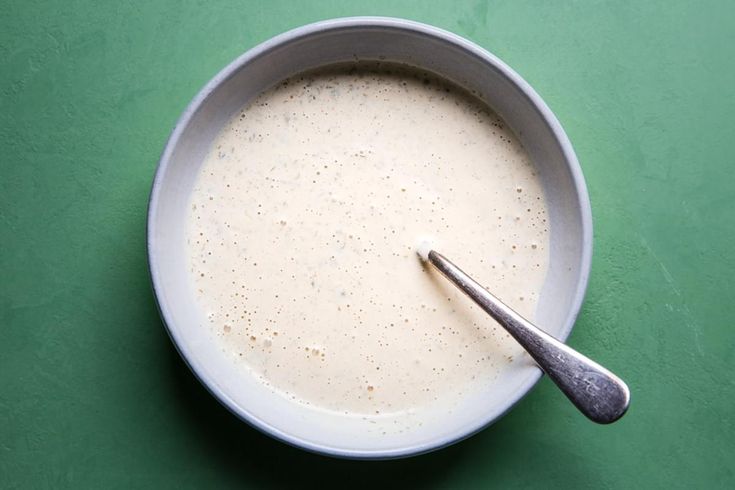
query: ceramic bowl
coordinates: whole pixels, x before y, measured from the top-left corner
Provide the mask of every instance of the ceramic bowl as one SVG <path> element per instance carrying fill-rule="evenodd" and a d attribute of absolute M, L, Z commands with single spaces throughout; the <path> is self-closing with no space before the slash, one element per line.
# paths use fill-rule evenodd
<path fill-rule="evenodd" d="M 176 124 L 160 160 L 150 199 L 148 222 L 148 254 L 153 286 L 164 323 L 178 351 L 197 377 L 220 402 L 239 418 L 277 439 L 308 450 L 347 458 L 388 458 L 412 455 L 437 449 L 463 439 L 498 419 L 524 396 L 540 378 L 541 372 L 529 358 L 517 363 L 488 388 L 468 395 L 465 403 L 450 415 L 419 411 L 412 415 L 414 430 L 384 434 L 381 428 L 394 422 L 388 417 L 372 419 L 329 412 L 299 404 L 274 392 L 227 358 L 197 307 L 186 264 L 185 234 L 189 197 L 199 169 L 216 135 L 235 112 L 265 89 L 298 72 L 334 63 L 356 60 L 384 60 L 416 66 L 454 82 L 474 92 L 505 120 L 526 148 L 543 183 L 550 221 L 550 266 L 539 301 L 536 318 L 539 325 L 557 338 L 565 339 L 571 331 L 585 293 L 591 258 L 592 232 L 590 206 L 583 177 L 571 145 L 560 124 L 544 102 L 522 78 L 492 54 L 457 35 L 429 26 L 400 19 L 359 17 L 331 20 L 308 25 L 278 36 L 246 52 L 217 74 L 194 98 Z"/>

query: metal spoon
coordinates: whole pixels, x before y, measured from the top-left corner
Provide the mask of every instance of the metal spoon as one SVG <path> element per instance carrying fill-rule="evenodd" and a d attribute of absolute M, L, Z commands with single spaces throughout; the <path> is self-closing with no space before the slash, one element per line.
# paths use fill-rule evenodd
<path fill-rule="evenodd" d="M 508 331 L 532 357 L 538 365 L 552 380 L 582 413 L 594 422 L 605 424 L 614 422 L 624 415 L 629 405 L 630 393 L 626 384 L 611 372 L 548 334 L 525 319 L 498 299 L 441 254 L 424 245 L 418 252 L 422 259 L 432 264 L 448 279 Z"/>

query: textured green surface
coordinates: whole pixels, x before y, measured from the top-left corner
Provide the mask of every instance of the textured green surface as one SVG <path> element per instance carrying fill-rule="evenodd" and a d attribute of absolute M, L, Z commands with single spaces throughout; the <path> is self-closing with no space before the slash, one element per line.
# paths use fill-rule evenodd
<path fill-rule="evenodd" d="M 351 2 L 108 2 L 11 2 L 0 5 L 0 488 L 95 488 L 319 485 L 334 480 L 356 484 L 487 487 L 722 488 L 735 486 L 735 329 L 732 246 L 735 241 L 734 192 L 735 12 L 732 2 L 522 2 L 407 2 L 372 0 L 366 8 Z M 630 413 L 615 426 L 595 426 L 580 416 L 546 378 L 505 419 L 469 440 L 438 453 L 403 461 L 363 463 L 332 460 L 291 449 L 256 432 L 233 418 L 202 389 L 177 356 L 160 323 L 148 285 L 144 236 L 146 203 L 156 162 L 172 125 L 195 92 L 222 67 L 247 48 L 289 28 L 320 19 L 359 14 L 401 15 L 463 34 L 498 55 L 529 81 L 557 114 L 575 146 L 589 186 L 595 222 L 595 255 L 587 300 L 570 342 L 622 375 L 630 384 L 634 397 Z"/>

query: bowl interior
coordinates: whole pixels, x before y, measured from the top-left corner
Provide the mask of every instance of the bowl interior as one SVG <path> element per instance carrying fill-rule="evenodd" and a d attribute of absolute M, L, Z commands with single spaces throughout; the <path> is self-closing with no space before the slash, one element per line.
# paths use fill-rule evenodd
<path fill-rule="evenodd" d="M 476 93 L 514 130 L 533 160 L 543 184 L 550 218 L 550 265 L 537 310 L 538 324 L 556 337 L 566 339 L 571 329 L 586 287 L 591 245 L 591 226 L 587 196 L 576 159 L 560 126 L 537 95 L 504 64 L 474 45 L 451 34 L 430 27 L 399 20 L 362 18 L 329 21 L 288 32 L 246 53 L 219 74 L 197 96 L 178 123 L 163 154 L 154 186 L 149 214 L 149 258 L 154 287 L 164 321 L 180 353 L 207 388 L 235 414 L 268 433 L 305 448 L 347 457 L 392 457 L 416 453 L 440 447 L 472 434 L 504 413 L 531 388 L 541 373 L 528 358 L 518 362 L 488 389 L 469 395 L 465 404 L 449 418 L 441 411 L 405 415 L 399 424 L 408 430 L 396 431 L 397 422 L 391 415 L 368 420 L 362 417 L 331 413 L 295 404 L 248 377 L 224 355 L 197 307 L 187 273 L 185 243 L 188 200 L 201 164 L 219 130 L 242 105 L 282 79 L 302 71 L 324 65 L 355 60 L 387 60 L 427 69 Z"/>

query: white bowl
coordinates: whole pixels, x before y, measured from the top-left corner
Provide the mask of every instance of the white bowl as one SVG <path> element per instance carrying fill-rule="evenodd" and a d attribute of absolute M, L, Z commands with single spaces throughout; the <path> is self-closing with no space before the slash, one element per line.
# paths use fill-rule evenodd
<path fill-rule="evenodd" d="M 249 50 L 216 75 L 197 95 L 177 122 L 160 160 L 150 199 L 148 222 L 148 254 L 153 285 L 163 320 L 177 349 L 199 379 L 217 399 L 238 417 L 272 436 L 304 449 L 336 456 L 355 458 L 394 458 L 430 451 L 463 439 L 498 419 L 527 393 L 538 380 L 542 372 L 528 359 L 518 362 L 489 389 L 468 395 L 466 403 L 450 415 L 418 411 L 412 418 L 414 429 L 400 434 L 382 434 L 381 425 L 393 423 L 390 417 L 371 419 L 328 412 L 298 404 L 274 392 L 227 358 L 198 310 L 186 267 L 185 234 L 189 196 L 202 161 L 220 129 L 246 102 L 279 81 L 304 70 L 338 62 L 372 59 L 400 62 L 426 69 L 475 92 L 510 125 L 529 153 L 543 184 L 550 220 L 550 266 L 540 298 L 536 317 L 540 326 L 559 339 L 567 339 L 581 305 L 586 288 L 591 259 L 592 229 L 590 206 L 583 176 L 569 141 L 554 115 L 529 85 L 499 59 L 465 39 L 433 27 L 400 19 L 360 17 L 325 21 L 292 30 Z"/>

